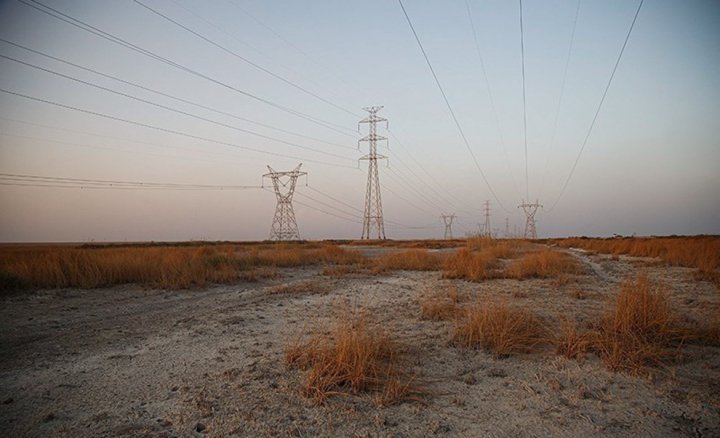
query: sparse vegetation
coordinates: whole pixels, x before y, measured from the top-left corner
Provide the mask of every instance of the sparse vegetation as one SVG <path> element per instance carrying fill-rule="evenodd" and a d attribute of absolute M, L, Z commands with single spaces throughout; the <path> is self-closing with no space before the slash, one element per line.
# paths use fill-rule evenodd
<path fill-rule="evenodd" d="M 360 254 L 330 245 L 268 244 L 247 246 L 224 245 L 155 247 L 26 247 L 5 249 L 0 252 L 0 279 L 3 289 L 24 287 L 39 288 L 63 288 L 68 287 L 91 288 L 133 283 L 168 289 L 176 289 L 205 286 L 214 283 L 230 283 L 243 280 L 251 281 L 276 275 L 272 268 L 293 267 L 323 263 L 329 265 L 355 263 L 364 259 Z"/>
<path fill-rule="evenodd" d="M 460 346 L 470 348 L 482 347 L 499 357 L 504 357 L 514 353 L 525 353 L 530 352 L 545 339 L 545 332 L 539 319 L 531 312 L 521 307 L 512 305 L 505 301 L 491 301 L 476 304 L 466 309 L 457 322 L 453 338 L 454 342 Z"/>
<path fill-rule="evenodd" d="M 511 278 L 521 279 L 532 278 L 557 278 L 562 277 L 566 278 L 567 274 L 579 274 L 583 272 L 577 262 L 570 256 L 564 253 L 548 249 L 540 249 L 542 250 L 532 251 L 527 253 L 521 258 L 513 262 L 506 271 L 506 275 Z"/>
<path fill-rule="evenodd" d="M 343 394 L 358 395 L 364 393 L 373 393 L 378 404 L 386 405 L 413 398 L 419 393 L 412 383 L 415 377 L 401 369 L 400 356 L 400 348 L 387 332 L 376 325 L 371 324 L 365 315 L 351 315 L 343 314 L 337 320 L 330 336 L 316 335 L 306 342 L 296 342 L 286 349 L 285 359 L 287 367 L 306 370 L 302 387 L 302 393 L 320 404 L 333 394 Z"/>
<path fill-rule="evenodd" d="M 662 237 L 640 238 L 627 237 L 602 239 L 598 238 L 571 238 L 554 240 L 559 246 L 580 248 L 603 253 L 618 254 L 624 254 L 637 257 L 649 257 L 658 258 L 670 265 L 697 268 L 696 278 L 715 282 L 720 284 L 720 237 L 714 236 L 695 236 L 693 237 Z"/>
<path fill-rule="evenodd" d="M 461 300 L 458 288 L 454 285 L 450 285 L 447 290 L 433 293 L 426 294 L 420 298 L 421 316 L 424 319 L 433 320 L 437 321 L 454 319 L 460 309 L 459 304 Z"/>
<path fill-rule="evenodd" d="M 409 270 L 426 271 L 439 270 L 442 262 L 442 256 L 424 249 L 412 249 L 403 251 L 394 252 L 381 256 L 375 260 L 375 268 L 376 272 L 383 272 L 391 270 Z"/>
<path fill-rule="evenodd" d="M 589 329 L 582 331 L 572 322 L 563 324 L 556 342 L 557 352 L 571 358 L 581 358 L 587 350 L 593 350 L 610 370 L 638 373 L 661 364 L 677 352 L 672 347 L 679 344 L 688 337 L 689 332 L 672 309 L 662 285 L 651 281 L 645 274 L 640 274 L 637 278 L 629 279 L 622 284 L 615 300 L 608 308 L 605 314 Z"/>

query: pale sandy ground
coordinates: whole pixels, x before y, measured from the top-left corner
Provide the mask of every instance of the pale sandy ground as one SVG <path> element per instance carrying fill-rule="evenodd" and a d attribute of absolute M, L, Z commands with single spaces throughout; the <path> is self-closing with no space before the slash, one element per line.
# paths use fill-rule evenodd
<path fill-rule="evenodd" d="M 497 359 L 482 351 L 458 349 L 449 343 L 452 322 L 421 321 L 417 297 L 430 290 L 448 287 L 438 272 L 398 272 L 380 276 L 322 277 L 318 268 L 285 270 L 283 279 L 190 291 L 159 291 L 127 286 L 98 290 L 60 290 L 35 292 L 3 299 L 0 311 L 0 431 L 3 436 L 417 436 L 435 435 L 507 437 L 544 436 L 588 437 L 597 435 L 639 437 L 680 436 L 720 436 L 720 348 L 688 346 L 683 359 L 652 379 L 608 372 L 595 357 L 581 363 L 556 356 L 552 349 L 536 354 Z M 337 309 L 348 306 L 368 311 L 405 346 L 411 367 L 428 392 L 424 404 L 409 402 L 379 408 L 370 396 L 333 398 L 325 406 L 315 406 L 299 394 L 300 372 L 284 369 L 283 350 L 291 340 L 330 319 Z M 575 315 L 586 321 L 599 313 L 621 279 L 640 268 L 671 285 L 673 302 L 680 312 L 700 319 L 720 310 L 720 293 L 713 284 L 693 281 L 690 269 L 664 267 L 624 257 L 619 260 L 576 252 L 588 272 L 561 286 L 555 280 L 495 280 L 482 283 L 455 282 L 472 300 L 499 295 L 534 309 L 550 325 L 561 315 Z M 267 291 L 276 284 L 306 281 L 310 278 L 322 282 L 327 292 L 272 296 Z M 196 431 L 199 422 L 206 428 Z"/>

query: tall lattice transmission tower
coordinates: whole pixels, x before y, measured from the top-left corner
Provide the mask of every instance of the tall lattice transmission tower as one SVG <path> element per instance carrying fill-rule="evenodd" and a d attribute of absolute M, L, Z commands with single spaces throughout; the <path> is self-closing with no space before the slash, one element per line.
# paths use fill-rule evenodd
<path fill-rule="evenodd" d="M 369 153 L 359 159 L 368 161 L 368 176 L 366 192 L 363 222 L 363 229 L 361 239 L 370 239 L 371 229 L 375 228 L 377 232 L 377 239 L 386 239 L 384 225 L 377 160 L 388 158 L 385 156 L 377 154 L 377 141 L 387 141 L 387 138 L 377 134 L 377 122 L 386 122 L 386 129 L 388 126 L 388 120 L 377 115 L 377 112 L 381 110 L 384 106 L 374 106 L 362 108 L 370 114 L 362 120 L 358 124 L 367 123 L 369 126 L 369 133 L 358 141 L 358 149 L 360 146 L 360 142 L 369 142 Z"/>
<path fill-rule="evenodd" d="M 524 201 L 517 208 L 522 208 L 526 216 L 526 222 L 524 234 L 524 239 L 537 239 L 536 225 L 535 220 L 535 215 L 538 209 L 544 207 L 536 201 L 533 203 L 528 203 Z"/>
<path fill-rule="evenodd" d="M 486 200 L 484 204 L 484 222 L 482 225 L 480 233 L 482 237 L 492 237 L 492 232 L 490 224 L 490 201 Z"/>
<path fill-rule="evenodd" d="M 510 238 L 510 234 L 509 219 L 510 218 L 506 217 L 505 222 L 505 233 L 504 231 L 505 238 Z"/>
<path fill-rule="evenodd" d="M 292 240 L 299 240 L 300 238 L 292 204 L 292 200 L 298 178 L 303 175 L 307 175 L 307 172 L 300 171 L 302 164 L 301 162 L 294 170 L 290 171 L 277 172 L 268 165 L 269 173 L 263 175 L 263 178 L 271 178 L 277 201 L 276 208 L 272 223 L 269 239 L 281 241 Z"/>
<path fill-rule="evenodd" d="M 457 215 L 453 214 L 441 214 L 440 218 L 442 219 L 445 225 L 444 239 L 447 240 L 449 239 L 453 239 L 452 228 L 452 224 Z"/>

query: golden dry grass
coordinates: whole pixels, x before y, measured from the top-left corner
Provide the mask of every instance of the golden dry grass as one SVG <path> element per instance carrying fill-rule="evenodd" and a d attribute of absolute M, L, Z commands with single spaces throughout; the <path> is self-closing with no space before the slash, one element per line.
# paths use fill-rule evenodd
<path fill-rule="evenodd" d="M 456 285 L 450 285 L 447 290 L 433 293 L 428 293 L 420 297 L 421 317 L 424 319 L 437 321 L 454 319 L 460 309 L 459 304 L 461 300 L 460 293 Z"/>
<path fill-rule="evenodd" d="M 484 348 L 499 357 L 503 357 L 515 353 L 525 353 L 533 351 L 537 345 L 543 342 L 545 338 L 545 331 L 541 322 L 533 313 L 524 308 L 512 305 L 505 301 L 491 301 L 476 304 L 466 309 L 457 321 L 453 337 L 453 341 L 458 345 L 468 348 Z"/>
<path fill-rule="evenodd" d="M 437 253 L 434 253 L 424 249 L 411 249 L 403 251 L 393 252 L 381 256 L 375 259 L 375 272 L 384 272 L 392 270 L 407 270 L 426 271 L 439 270 L 443 260 L 443 256 Z"/>
<path fill-rule="evenodd" d="M 454 254 L 448 256 L 443 266 L 443 277 L 453 279 L 464 279 L 472 281 L 479 281 L 495 277 L 492 270 L 496 265 L 496 259 L 483 252 L 473 252 L 468 249 L 464 248 L 458 251 Z"/>
<path fill-rule="evenodd" d="M 462 279 L 478 282 L 489 279 L 506 277 L 502 269 L 501 260 L 514 258 L 528 250 L 531 246 L 528 242 L 520 240 L 504 239 L 495 239 L 480 237 L 467 239 L 466 247 L 447 257 L 443 266 L 443 278 Z"/>
<path fill-rule="evenodd" d="M 275 275 L 271 268 L 277 268 L 321 264 L 331 265 L 355 263 L 365 260 L 359 253 L 330 245 L 275 244 L 246 246 L 228 245 L 197 246 L 115 247 L 86 248 L 70 247 L 28 247 L 4 249 L 0 250 L 0 290 L 28 287 L 35 288 L 63 288 L 68 287 L 91 288 L 133 283 L 168 289 L 176 289 L 205 286 L 214 283 L 230 283 L 243 280 L 253 280 Z"/>
<path fill-rule="evenodd" d="M 359 395 L 365 393 L 373 394 L 378 404 L 386 405 L 409 399 L 414 399 L 419 391 L 413 385 L 414 376 L 404 371 L 401 367 L 399 346 L 386 331 L 376 325 L 370 324 L 365 315 L 349 315 L 345 313 L 338 318 L 330 336 L 315 335 L 308 342 L 295 342 L 286 349 L 285 362 L 288 367 L 306 371 L 301 389 L 302 394 L 318 403 L 326 401 L 331 395 Z"/>
<path fill-rule="evenodd" d="M 509 266 L 506 272 L 506 276 L 510 278 L 522 279 L 531 278 L 561 278 L 568 282 L 567 274 L 582 274 L 582 268 L 570 255 L 549 249 L 540 249 L 542 250 L 528 252 Z"/>
<path fill-rule="evenodd" d="M 663 285 L 651 281 L 646 275 L 641 273 L 635 278 L 628 279 L 622 284 L 615 300 L 608 307 L 606 311 L 590 329 L 580 331 L 574 323 L 564 323 L 555 341 L 557 352 L 571 358 L 581 358 L 588 349 L 596 353 L 608 369 L 636 374 L 661 365 L 677 354 L 679 345 L 692 334 L 681 321 L 668 300 L 668 295 Z"/>
<path fill-rule="evenodd" d="M 571 359 L 582 360 L 593 344 L 593 333 L 587 330 L 581 330 L 575 320 L 561 318 L 561 324 L 554 341 L 557 354 L 562 355 Z"/>
<path fill-rule="evenodd" d="M 670 265 L 697 268 L 696 278 L 720 283 L 720 237 L 716 236 L 694 236 L 690 237 L 615 238 L 571 238 L 554 240 L 559 245 L 565 247 L 573 247 L 605 253 L 614 254 L 624 254 L 639 257 L 653 257 L 658 258 Z"/>

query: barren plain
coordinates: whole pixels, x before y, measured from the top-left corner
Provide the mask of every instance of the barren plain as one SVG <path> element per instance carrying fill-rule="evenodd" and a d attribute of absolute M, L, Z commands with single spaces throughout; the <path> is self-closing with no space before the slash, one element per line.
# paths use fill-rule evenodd
<path fill-rule="evenodd" d="M 459 304 L 501 300 L 532 311 L 550 335 L 559 332 L 561 321 L 571 317 L 580 324 L 591 323 L 612 303 L 622 282 L 642 271 L 650 279 L 665 285 L 674 312 L 697 322 L 709 321 L 720 313 L 720 294 L 715 283 L 696 279 L 691 268 L 665 265 L 656 259 L 598 254 L 578 249 L 553 248 L 573 258 L 581 270 L 558 278 L 497 278 L 478 281 L 444 278 L 440 270 L 333 271 L 318 265 L 278 269 L 275 277 L 192 289 L 168 290 L 130 284 L 90 289 L 40 289 L 4 295 L 0 309 L 0 425 L 4 436 L 485 436 L 492 437 L 599 436 L 720 436 L 720 347 L 687 341 L 676 345 L 677 355 L 657 366 L 631 373 L 611 370 L 592 352 L 574 360 L 559 353 L 551 341 L 534 346 L 529 352 L 498 355 L 484 348 L 465 348 L 452 341 L 458 322 L 455 318 L 435 320 L 424 317 L 420 307 L 424 299 L 453 289 Z M 287 366 L 285 354 L 291 345 L 315 332 L 324 333 L 346 312 L 365 314 L 376 328 L 391 335 L 416 393 L 389 403 L 379 403 L 377 394 L 336 392 L 320 402 L 302 393 L 306 372 Z M 350 248 L 376 258 L 397 248 Z M 445 255 L 456 249 L 428 250 Z"/>

